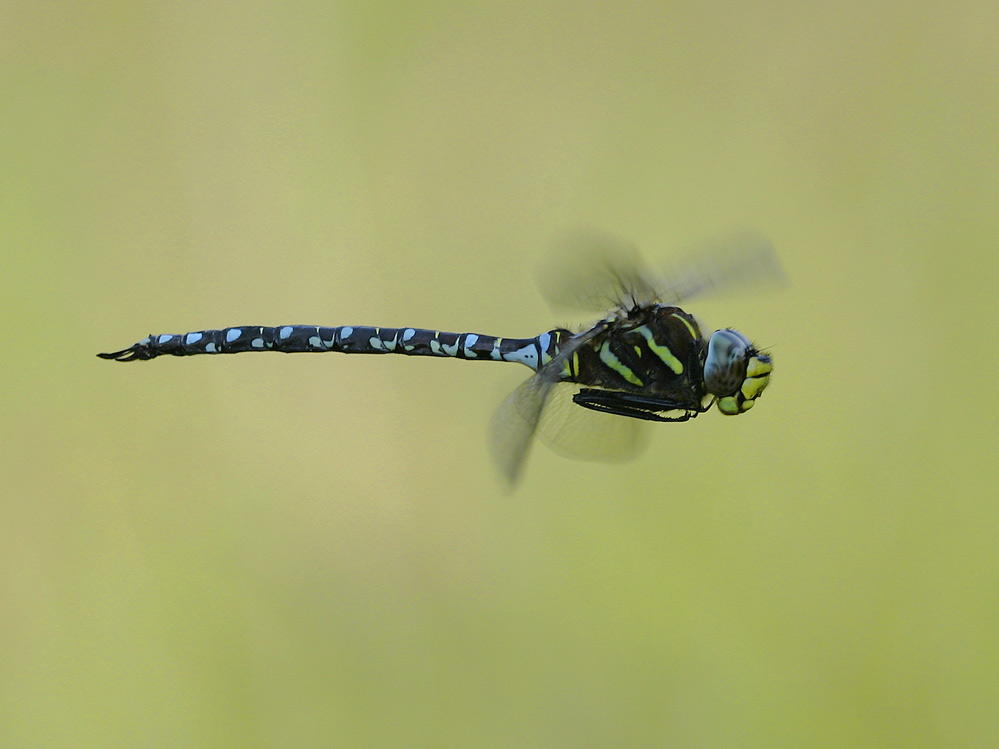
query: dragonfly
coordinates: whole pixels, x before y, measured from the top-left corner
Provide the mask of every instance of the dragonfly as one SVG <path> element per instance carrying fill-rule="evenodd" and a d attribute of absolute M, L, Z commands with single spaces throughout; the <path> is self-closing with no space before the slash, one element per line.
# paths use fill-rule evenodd
<path fill-rule="evenodd" d="M 490 427 L 493 458 L 510 487 L 518 481 L 535 436 L 565 456 L 610 461 L 634 458 L 644 448 L 646 422 L 685 422 L 714 407 L 725 416 L 741 415 L 751 410 L 770 382 L 774 359 L 733 328 L 718 329 L 706 337 L 698 320 L 678 305 L 701 295 L 784 279 L 771 243 L 761 235 L 742 231 L 706 242 L 683 260 L 654 271 L 643 262 L 635 246 L 613 235 L 583 229 L 563 236 L 557 243 L 539 280 L 544 294 L 552 304 L 605 312 L 600 320 L 575 332 L 562 326 L 525 339 L 407 327 L 283 325 L 279 326 L 240 326 L 172 334 L 153 334 L 123 350 L 97 354 L 101 359 L 129 362 L 161 357 L 272 351 L 287 353 L 395 354 L 518 363 L 534 371 L 499 407 Z"/>

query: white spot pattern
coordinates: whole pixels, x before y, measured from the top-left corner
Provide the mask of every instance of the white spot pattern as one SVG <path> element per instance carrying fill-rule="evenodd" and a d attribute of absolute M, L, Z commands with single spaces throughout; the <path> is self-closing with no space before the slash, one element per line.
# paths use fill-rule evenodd
<path fill-rule="evenodd" d="M 506 354 L 503 358 L 505 361 L 509 361 L 521 363 L 535 370 L 538 370 L 538 349 L 537 345 L 532 343 L 517 350 Z"/>

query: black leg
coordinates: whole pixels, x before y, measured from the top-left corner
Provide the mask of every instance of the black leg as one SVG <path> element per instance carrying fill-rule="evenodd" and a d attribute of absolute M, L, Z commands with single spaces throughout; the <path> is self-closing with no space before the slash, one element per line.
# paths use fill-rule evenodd
<path fill-rule="evenodd" d="M 695 404 L 625 392 L 585 388 L 573 396 L 574 402 L 583 407 L 610 414 L 660 422 L 684 422 L 704 411 L 700 404 Z"/>

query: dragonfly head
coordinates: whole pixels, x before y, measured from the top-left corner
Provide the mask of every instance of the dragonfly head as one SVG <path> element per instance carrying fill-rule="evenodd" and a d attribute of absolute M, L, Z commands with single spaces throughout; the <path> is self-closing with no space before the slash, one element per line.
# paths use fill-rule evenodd
<path fill-rule="evenodd" d="M 703 370 L 705 387 L 716 398 L 719 411 L 726 415 L 737 415 L 751 409 L 768 384 L 773 367 L 771 356 L 758 351 L 744 335 L 732 329 L 717 330 L 710 338 Z"/>

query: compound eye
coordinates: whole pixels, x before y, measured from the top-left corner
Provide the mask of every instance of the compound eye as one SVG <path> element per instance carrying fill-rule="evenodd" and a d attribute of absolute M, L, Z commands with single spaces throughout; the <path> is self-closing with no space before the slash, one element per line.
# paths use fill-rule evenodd
<path fill-rule="evenodd" d="M 704 368 L 704 382 L 708 392 L 720 398 L 733 395 L 738 391 L 746 376 L 746 361 L 752 346 L 751 342 L 739 332 L 731 329 L 717 330 L 710 338 Z"/>

